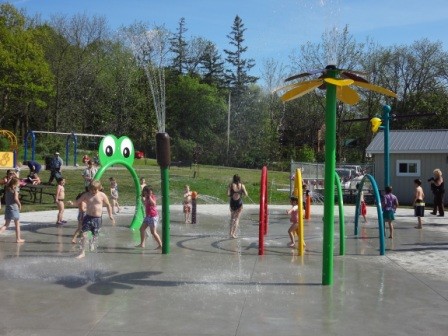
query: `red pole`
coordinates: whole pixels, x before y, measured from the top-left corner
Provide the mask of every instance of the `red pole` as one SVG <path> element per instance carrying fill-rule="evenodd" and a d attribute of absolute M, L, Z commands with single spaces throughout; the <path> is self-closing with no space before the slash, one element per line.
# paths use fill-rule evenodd
<path fill-rule="evenodd" d="M 265 217 L 264 222 L 264 234 L 266 235 L 268 231 L 268 175 L 267 166 L 264 180 L 265 187 L 264 189 L 265 193 L 264 212 Z"/>
<path fill-rule="evenodd" d="M 264 166 L 262 170 L 260 185 L 260 197 L 259 220 L 259 250 L 258 255 L 264 255 L 264 237 L 266 229 L 266 215 L 265 211 L 266 209 L 265 205 L 266 201 L 266 176 L 267 168 Z"/>
<path fill-rule="evenodd" d="M 311 211 L 311 195 L 310 197 L 309 192 L 307 189 L 306 193 L 306 197 L 305 214 L 305 219 L 310 219 Z"/>

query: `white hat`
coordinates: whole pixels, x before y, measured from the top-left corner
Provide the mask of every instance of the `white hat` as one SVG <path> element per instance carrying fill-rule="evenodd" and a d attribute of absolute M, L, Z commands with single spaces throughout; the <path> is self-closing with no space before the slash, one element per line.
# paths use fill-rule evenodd
<path fill-rule="evenodd" d="M 55 155 L 60 155 L 60 153 L 59 152 L 55 152 Z"/>

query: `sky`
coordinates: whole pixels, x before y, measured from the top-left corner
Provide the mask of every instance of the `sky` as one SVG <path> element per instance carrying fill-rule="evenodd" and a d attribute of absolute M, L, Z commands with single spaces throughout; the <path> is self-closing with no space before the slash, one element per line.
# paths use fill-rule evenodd
<path fill-rule="evenodd" d="M 444 0 L 255 0 L 67 0 L 9 0 L 16 8 L 25 10 L 27 15 L 40 14 L 42 19 L 50 19 L 52 15 L 65 15 L 69 17 L 78 14 L 94 15 L 106 18 L 109 26 L 112 30 L 117 30 L 122 26 L 128 26 L 136 22 L 144 22 L 149 24 L 163 25 L 174 33 L 178 27 L 179 21 L 184 16 L 187 30 L 186 38 L 202 37 L 215 43 L 223 55 L 223 48 L 231 49 L 227 36 L 230 32 L 236 15 L 240 16 L 246 29 L 244 45 L 248 47 L 245 57 L 255 59 L 256 65 L 251 75 L 259 75 L 263 62 L 271 58 L 288 67 L 289 56 L 302 45 L 308 42 L 320 43 L 323 32 L 333 29 L 342 30 L 347 24 L 350 33 L 359 42 L 365 42 L 368 37 L 382 46 L 399 45 L 409 45 L 418 40 L 426 38 L 433 42 L 439 41 L 443 43 L 444 50 L 448 50 L 448 1 Z"/>

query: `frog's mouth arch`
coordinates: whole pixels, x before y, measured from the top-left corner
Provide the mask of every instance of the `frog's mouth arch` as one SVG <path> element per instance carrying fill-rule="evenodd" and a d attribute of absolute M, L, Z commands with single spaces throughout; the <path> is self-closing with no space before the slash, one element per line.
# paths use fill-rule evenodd
<path fill-rule="evenodd" d="M 131 174 L 134 182 L 136 198 L 136 203 L 134 216 L 129 227 L 130 229 L 134 230 L 138 230 L 143 222 L 144 216 L 144 211 L 142 199 L 140 193 L 140 185 L 139 178 L 135 170 L 129 163 L 122 160 L 116 160 L 112 159 L 109 161 L 96 172 L 94 179 L 96 180 L 100 180 L 104 173 L 111 165 L 115 165 L 119 164 L 127 168 L 127 169 Z"/>

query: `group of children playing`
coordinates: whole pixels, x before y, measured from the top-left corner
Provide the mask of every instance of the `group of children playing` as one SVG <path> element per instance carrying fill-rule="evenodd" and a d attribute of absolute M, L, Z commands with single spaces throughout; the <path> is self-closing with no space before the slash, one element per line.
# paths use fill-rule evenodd
<path fill-rule="evenodd" d="M 92 232 L 91 248 L 93 250 L 101 224 L 102 208 L 106 207 L 110 219 L 115 226 L 113 215 L 120 212 L 121 208 L 118 202 L 118 184 L 114 177 L 109 177 L 111 203 L 103 190 L 101 183 L 97 180 L 91 181 L 85 191 L 79 194 L 74 202 L 67 203 L 78 207 L 78 226 L 72 238 L 72 243 L 76 243 L 79 236 L 81 236 L 81 252 L 76 258 L 83 258 L 85 254 L 85 248 L 88 232 Z M 4 191 L 4 197 L 6 206 L 5 213 L 5 223 L 0 229 L 0 234 L 8 228 L 12 220 L 15 224 L 17 244 L 25 242 L 21 237 L 20 225 L 19 221 L 21 206 L 19 195 L 20 180 L 11 169 L 2 181 L 5 186 Z M 162 242 L 157 232 L 158 217 L 156 198 L 152 188 L 146 184 L 145 178 L 140 178 L 141 196 L 142 196 L 146 214 L 140 229 L 140 243 L 136 247 L 144 248 L 148 227 L 157 244 L 157 249 L 162 249 Z M 395 214 L 396 210 L 399 205 L 397 197 L 392 192 L 392 187 L 386 186 L 382 203 L 383 217 L 389 228 L 389 238 L 393 238 Z M 424 194 L 420 179 L 414 180 L 415 188 L 414 206 L 415 215 L 418 219 L 418 224 L 416 228 L 421 229 L 425 206 L 424 201 Z M 290 197 L 291 208 L 287 212 L 291 224 L 288 230 L 288 234 L 290 238 L 289 247 L 295 247 L 295 234 L 298 228 L 298 197 Z M 65 178 L 59 178 L 55 198 L 58 210 L 56 224 L 61 225 L 67 222 L 63 218 L 65 206 L 64 202 L 65 196 Z M 183 196 L 183 210 L 185 223 L 191 223 L 191 211 L 192 193 L 186 184 Z M 361 214 L 367 224 L 367 209 L 363 192 L 358 186 L 361 208 Z"/>
<path fill-rule="evenodd" d="M 102 208 L 106 207 L 110 219 L 115 226 L 115 221 L 113 215 L 120 211 L 120 207 L 118 201 L 118 183 L 112 176 L 109 180 L 110 184 L 110 192 L 112 203 L 110 203 L 108 198 L 102 190 L 101 183 L 97 180 L 93 180 L 89 186 L 89 190 L 78 195 L 75 202 L 70 203 L 78 207 L 78 226 L 72 238 L 72 243 L 76 243 L 78 235 L 81 235 L 81 252 L 76 258 L 81 258 L 85 257 L 85 250 L 88 232 L 90 231 L 92 235 L 90 242 L 90 250 L 93 250 L 96 244 L 101 223 Z M 162 249 L 162 242 L 160 237 L 157 232 L 158 214 L 156 198 L 151 187 L 147 185 L 145 179 L 141 177 L 140 183 L 143 202 L 145 209 L 146 215 L 140 228 L 140 234 L 141 242 L 135 247 L 140 247 L 144 248 L 147 235 L 145 230 L 149 229 L 157 244 L 156 249 Z"/>
<path fill-rule="evenodd" d="M 90 249 L 93 250 L 98 237 L 99 230 L 101 226 L 101 219 L 104 206 L 106 208 L 113 226 L 115 222 L 113 215 L 121 211 L 118 201 L 119 196 L 118 191 L 118 184 L 114 177 L 109 178 L 111 203 L 108 197 L 104 192 L 100 181 L 96 180 L 91 181 L 85 191 L 79 194 L 74 202 L 72 201 L 67 202 L 68 205 L 78 207 L 78 225 L 72 237 L 71 243 L 77 243 L 78 237 L 81 237 L 81 252 L 76 258 L 81 258 L 85 257 L 85 249 L 89 230 L 93 236 L 90 242 Z M 20 219 L 20 211 L 22 207 L 19 196 L 21 181 L 14 170 L 8 170 L 6 176 L 1 181 L 4 186 L 5 220 L 4 224 L 0 229 L 0 234 L 4 232 L 13 220 L 15 225 L 16 243 L 22 243 L 26 241 L 21 238 Z M 146 216 L 143 221 L 140 231 L 141 235 L 141 243 L 135 247 L 145 247 L 146 233 L 148 227 L 157 244 L 157 249 L 161 249 L 162 245 L 161 239 L 156 230 L 158 222 L 158 214 L 156 200 L 154 193 L 151 187 L 147 185 L 143 177 L 140 181 L 143 201 L 146 212 Z M 65 180 L 62 176 L 57 182 L 55 201 L 58 210 L 57 214 L 56 225 L 62 225 L 68 222 L 63 219 L 65 207 Z"/>
<path fill-rule="evenodd" d="M 395 214 L 399 205 L 398 198 L 392 192 L 392 187 L 388 185 L 385 189 L 385 193 L 382 199 L 382 208 L 384 221 L 387 222 L 389 230 L 389 238 L 394 238 L 394 227 L 393 222 L 395 219 Z M 425 207 L 424 198 L 425 197 L 423 189 L 421 186 L 422 182 L 419 178 L 414 180 L 415 189 L 413 207 L 414 205 L 414 216 L 417 217 L 417 226 L 414 228 L 422 229 L 422 217 L 424 217 L 424 211 Z M 290 243 L 288 243 L 288 247 L 295 247 L 295 234 L 298 229 L 298 198 L 294 196 L 290 197 L 291 208 L 285 212 L 289 215 L 291 224 L 288 230 L 288 234 L 290 238 Z M 365 201 L 363 192 L 358 183 L 357 187 L 360 199 L 360 213 L 363 218 L 365 223 L 367 223 L 367 206 Z"/>

